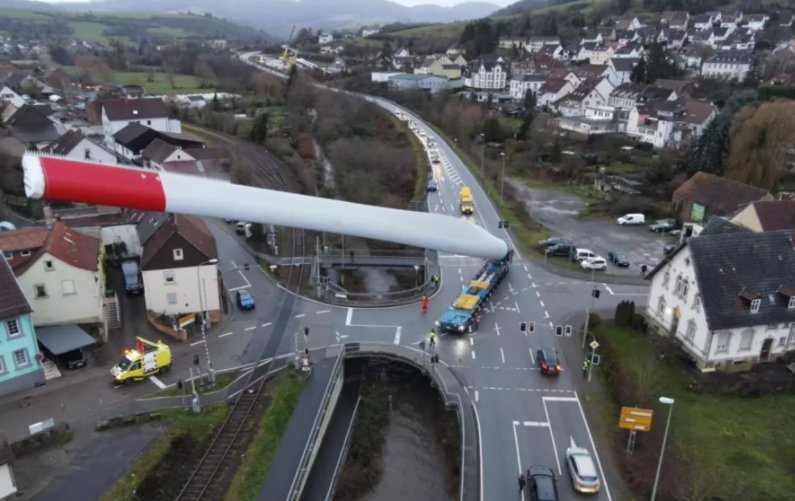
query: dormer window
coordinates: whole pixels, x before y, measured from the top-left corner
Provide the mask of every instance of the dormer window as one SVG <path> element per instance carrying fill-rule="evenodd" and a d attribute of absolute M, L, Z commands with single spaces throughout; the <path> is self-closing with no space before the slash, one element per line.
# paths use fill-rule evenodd
<path fill-rule="evenodd" d="M 761 306 L 761 299 L 755 299 L 751 301 L 750 308 L 750 312 L 753 313 L 758 313 Z"/>
<path fill-rule="evenodd" d="M 173 250 L 173 252 L 174 260 L 178 261 L 184 259 L 183 250 L 184 249 L 178 248 L 177 248 Z"/>
<path fill-rule="evenodd" d="M 791 297 L 790 296 L 788 303 L 788 309 L 795 309 L 795 296 Z"/>
<path fill-rule="evenodd" d="M 27 257 L 31 255 L 31 254 L 30 250 L 23 250 L 20 252 L 20 256 L 25 257 Z"/>

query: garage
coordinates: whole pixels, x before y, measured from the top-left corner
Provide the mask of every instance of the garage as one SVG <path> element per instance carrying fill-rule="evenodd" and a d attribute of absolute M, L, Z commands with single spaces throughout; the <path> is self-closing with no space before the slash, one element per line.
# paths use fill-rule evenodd
<path fill-rule="evenodd" d="M 95 345 L 95 340 L 76 324 L 68 324 L 55 326 L 36 328 L 36 336 L 38 340 L 48 352 L 54 356 L 59 356 L 71 351 L 90 346 Z"/>

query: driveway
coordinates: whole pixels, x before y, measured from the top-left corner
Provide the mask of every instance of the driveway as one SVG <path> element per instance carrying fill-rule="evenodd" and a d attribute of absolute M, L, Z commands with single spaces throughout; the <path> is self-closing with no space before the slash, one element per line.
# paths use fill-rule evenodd
<path fill-rule="evenodd" d="M 647 226 L 619 226 L 612 220 L 577 217 L 585 202 L 575 195 L 550 189 L 529 188 L 521 182 L 508 179 L 510 183 L 523 194 L 524 203 L 531 215 L 552 231 L 553 235 L 565 238 L 573 242 L 576 246 L 589 249 L 606 258 L 610 251 L 620 251 L 627 255 L 631 264 L 629 268 L 620 268 L 609 265 L 608 272 L 619 275 L 639 275 L 641 264 L 646 264 L 651 270 L 663 257 L 662 248 L 675 240 L 668 236 L 650 232 Z"/>

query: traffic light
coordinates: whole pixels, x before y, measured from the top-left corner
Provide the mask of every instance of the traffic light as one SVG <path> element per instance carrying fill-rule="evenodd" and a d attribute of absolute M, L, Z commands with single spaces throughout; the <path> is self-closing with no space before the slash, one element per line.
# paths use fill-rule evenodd
<path fill-rule="evenodd" d="M 596 288 L 595 287 L 592 291 L 592 297 L 596 299 L 598 299 L 600 296 L 600 290 Z"/>
<path fill-rule="evenodd" d="M 529 330 L 532 334 L 535 330 L 535 324 L 534 322 L 530 322 L 529 326 Z"/>
<path fill-rule="evenodd" d="M 557 326 L 555 332 L 556 336 L 561 337 L 559 336 L 563 336 L 563 327 L 561 326 Z"/>
<path fill-rule="evenodd" d="M 199 366 L 200 362 L 200 358 L 198 354 L 196 354 L 195 356 L 194 354 L 193 362 L 195 366 Z"/>
<path fill-rule="evenodd" d="M 521 332 L 525 332 L 527 329 L 527 323 L 525 322 L 521 322 L 520 325 L 520 330 Z"/>
<path fill-rule="evenodd" d="M 307 336 L 309 335 L 309 329 L 310 328 L 306 327 L 304 329 L 304 335 Z"/>
<path fill-rule="evenodd" d="M 178 380 L 176 384 L 178 389 L 181 390 L 183 389 L 183 382 L 182 380 Z"/>
<path fill-rule="evenodd" d="M 571 325 L 567 325 L 566 327 L 565 325 L 565 336 L 569 337 L 570 336 L 572 335 L 572 327 Z"/>
<path fill-rule="evenodd" d="M 498 223 L 498 227 L 501 229 L 509 229 L 510 227 L 510 222 L 508 221 L 500 220 Z"/>
<path fill-rule="evenodd" d="M 244 264 L 244 269 L 245 271 L 249 271 L 249 264 L 247 263 Z"/>

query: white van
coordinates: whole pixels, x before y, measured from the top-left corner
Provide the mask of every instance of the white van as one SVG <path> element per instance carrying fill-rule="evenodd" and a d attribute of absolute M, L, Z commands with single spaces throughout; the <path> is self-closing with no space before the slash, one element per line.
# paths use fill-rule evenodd
<path fill-rule="evenodd" d="M 642 214 L 627 214 L 617 219 L 617 224 L 622 225 L 645 225 L 645 216 Z"/>
<path fill-rule="evenodd" d="M 572 261 L 576 262 L 580 262 L 584 260 L 588 260 L 600 257 L 592 251 L 588 249 L 581 248 L 577 248 L 572 251 L 571 257 Z"/>

